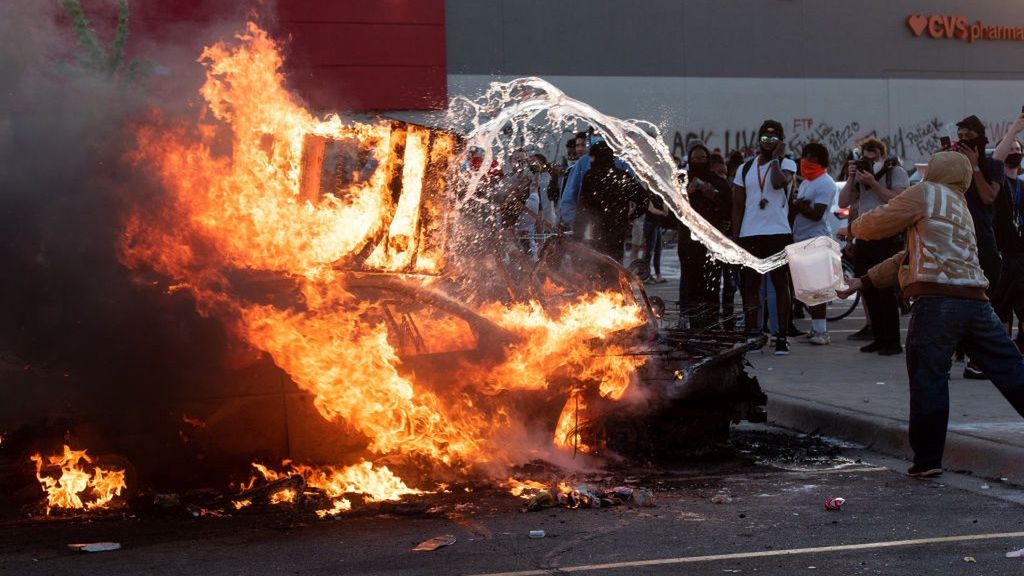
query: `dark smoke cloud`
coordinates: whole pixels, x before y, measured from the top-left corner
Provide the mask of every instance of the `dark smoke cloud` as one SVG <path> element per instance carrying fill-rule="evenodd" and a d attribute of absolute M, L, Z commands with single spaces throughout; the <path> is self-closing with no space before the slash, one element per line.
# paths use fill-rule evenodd
<path fill-rule="evenodd" d="M 231 376 L 223 358 L 233 344 L 217 322 L 197 316 L 193 303 L 184 296 L 171 296 L 138 281 L 117 260 L 117 247 L 128 206 L 158 199 L 162 193 L 142 168 L 125 161 L 133 145 L 132 126 L 158 111 L 163 118 L 195 113 L 203 70 L 195 61 L 203 47 L 244 27 L 244 11 L 221 12 L 215 22 L 175 24 L 170 37 L 150 38 L 133 28 L 127 43 L 128 57 L 138 60 L 149 73 L 130 81 L 123 70 L 110 75 L 78 66 L 75 35 L 56 1 L 17 0 L 0 4 L 0 165 L 0 397 L 0 430 L 18 438 L 18 430 L 31 430 L 22 439 L 28 444 L 53 443 L 63 431 L 129 454 L 165 441 L 181 448 L 173 426 L 164 431 L 175 436 L 163 438 L 147 429 L 173 411 L 175 399 L 205 393 L 198 388 Z M 103 41 L 109 44 L 114 22 L 95 22 Z"/>

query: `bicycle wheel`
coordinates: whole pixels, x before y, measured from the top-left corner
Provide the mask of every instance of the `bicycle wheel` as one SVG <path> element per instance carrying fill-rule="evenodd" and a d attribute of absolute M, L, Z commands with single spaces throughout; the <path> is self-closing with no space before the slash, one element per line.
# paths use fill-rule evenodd
<path fill-rule="evenodd" d="M 827 321 L 838 321 L 850 315 L 857 307 L 859 303 L 860 295 L 859 290 L 844 299 L 838 299 L 830 303 L 826 317 Z M 855 276 L 853 268 L 853 264 L 848 258 L 843 258 L 842 263 L 845 278 L 851 278 Z"/>

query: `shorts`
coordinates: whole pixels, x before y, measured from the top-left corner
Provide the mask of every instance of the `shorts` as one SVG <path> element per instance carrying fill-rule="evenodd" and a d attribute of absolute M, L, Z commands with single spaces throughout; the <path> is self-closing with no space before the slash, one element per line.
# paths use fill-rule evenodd
<path fill-rule="evenodd" d="M 777 234 L 773 235 L 757 235 L 738 238 L 737 244 L 754 256 L 758 258 L 766 258 L 774 255 L 784 250 L 785 247 L 793 243 L 793 239 L 791 234 Z"/>

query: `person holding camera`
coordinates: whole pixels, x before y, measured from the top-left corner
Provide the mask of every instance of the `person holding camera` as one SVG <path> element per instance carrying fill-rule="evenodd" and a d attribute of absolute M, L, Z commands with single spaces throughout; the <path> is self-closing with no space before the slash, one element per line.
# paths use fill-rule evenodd
<path fill-rule="evenodd" d="M 886 159 L 887 148 L 884 142 L 873 136 L 858 143 L 859 158 L 855 148 L 854 159 L 847 164 L 848 178 L 839 195 L 839 207 L 850 208 L 858 214 L 863 215 L 880 206 L 885 205 L 909 186 L 909 175 L 896 159 Z M 869 286 L 861 291 L 872 331 L 873 341 L 859 349 L 863 353 L 876 352 L 881 355 L 894 355 L 902 353 L 900 333 L 900 314 L 898 298 L 893 288 Z M 859 276 L 866 274 L 868 270 L 891 257 L 902 249 L 903 241 L 901 232 L 888 237 L 869 240 L 861 239 L 854 240 L 853 252 L 855 273 Z"/>
<path fill-rule="evenodd" d="M 739 245 L 755 257 L 766 258 L 781 251 L 793 241 L 789 220 L 789 190 L 796 168 L 795 162 L 785 157 L 784 127 L 776 120 L 766 120 L 758 130 L 759 154 L 738 168 L 733 183 L 733 202 L 731 223 L 735 223 L 734 237 Z M 788 355 L 790 350 L 786 335 L 792 309 L 788 266 L 783 266 L 769 272 L 776 294 L 779 332 L 775 335 L 775 355 Z M 743 268 L 743 302 L 745 310 L 745 325 L 748 333 L 761 333 L 757 322 L 760 305 L 761 274 L 749 268 Z"/>

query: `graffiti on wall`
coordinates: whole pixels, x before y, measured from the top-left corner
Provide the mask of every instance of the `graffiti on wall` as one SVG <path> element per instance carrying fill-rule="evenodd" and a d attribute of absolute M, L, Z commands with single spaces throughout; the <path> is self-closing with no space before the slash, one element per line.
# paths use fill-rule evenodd
<path fill-rule="evenodd" d="M 857 121 L 835 124 L 810 118 L 793 118 L 787 129 L 787 150 L 797 156 L 803 146 L 811 141 L 824 144 L 830 152 L 830 170 L 837 174 L 852 148 L 863 138 L 874 136 L 886 143 L 890 154 L 895 154 L 907 164 L 924 162 L 940 148 L 940 136 L 950 136 L 955 140 L 955 129 L 951 123 L 934 118 L 910 124 L 896 126 L 890 133 L 886 134 Z M 726 155 L 737 149 L 745 155 L 757 150 L 757 129 L 711 129 L 704 128 L 685 132 L 675 131 L 671 147 L 674 156 L 684 159 L 687 142 L 695 138 L 702 140 L 711 150 L 718 149 Z M 986 123 L 989 141 L 993 147 L 1010 129 L 1012 121 Z"/>

